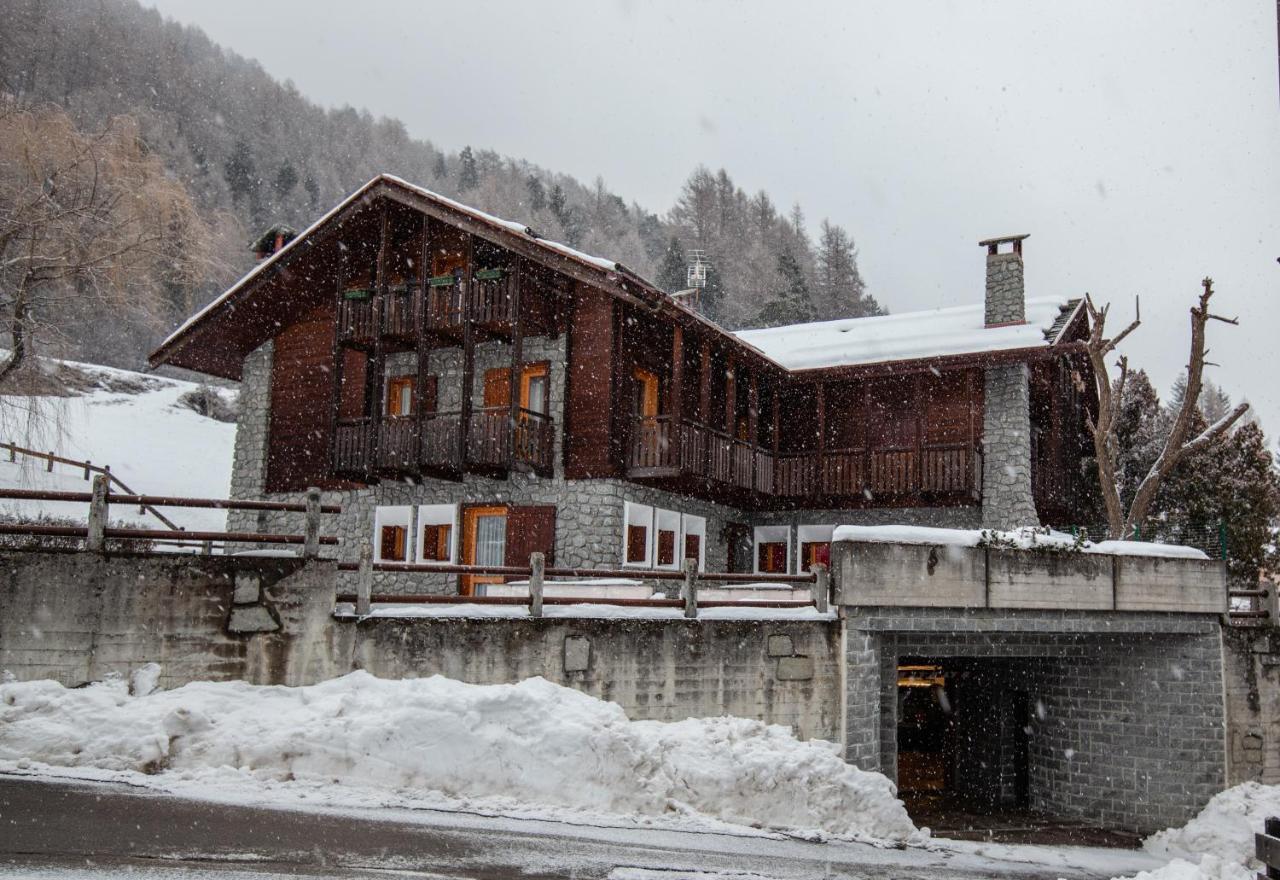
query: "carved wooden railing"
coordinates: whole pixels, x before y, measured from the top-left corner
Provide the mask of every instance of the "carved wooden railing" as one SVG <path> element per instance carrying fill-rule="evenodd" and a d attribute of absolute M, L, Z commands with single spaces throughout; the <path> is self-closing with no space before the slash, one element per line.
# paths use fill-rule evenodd
<path fill-rule="evenodd" d="M 421 288 L 415 284 L 410 284 L 388 292 L 384 300 L 383 331 L 384 336 L 402 339 L 411 339 L 416 338 L 422 303 L 422 295 Z"/>
<path fill-rule="evenodd" d="M 355 289 L 346 291 L 338 302 L 337 317 L 337 337 L 340 342 L 360 344 L 370 344 L 374 341 L 379 329 L 379 317 L 373 292 L 365 289 Z"/>
<path fill-rule="evenodd" d="M 345 475 L 365 473 L 368 465 L 372 447 L 371 439 L 371 421 L 365 417 L 358 419 L 340 419 L 336 426 L 333 447 L 333 468 L 336 473 Z"/>

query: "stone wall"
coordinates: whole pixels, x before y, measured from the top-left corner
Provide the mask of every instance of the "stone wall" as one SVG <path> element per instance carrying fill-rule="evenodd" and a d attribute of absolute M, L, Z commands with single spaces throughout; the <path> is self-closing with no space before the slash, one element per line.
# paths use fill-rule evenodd
<path fill-rule="evenodd" d="M 1251 780 L 1269 784 L 1280 784 L 1280 629 L 1269 626 L 1229 628 L 1224 630 L 1224 658 L 1228 725 L 1227 738 L 1230 785 Z"/>
<path fill-rule="evenodd" d="M 1021 253 L 988 254 L 986 263 L 985 322 L 987 326 L 1017 323 L 1025 321 L 1024 265 Z"/>
<path fill-rule="evenodd" d="M 1225 784 L 1223 682 L 1220 630 L 1216 617 L 1205 615 L 935 609 L 869 608 L 848 619 L 846 641 L 848 758 L 862 766 L 897 776 L 898 665 L 905 660 L 952 663 L 989 661 L 989 695 L 1024 691 L 1032 701 L 1028 752 L 1030 807 L 1053 814 L 1144 832 L 1183 823 Z M 965 772 L 980 775 L 1002 767 L 999 759 L 990 757 L 1000 744 L 992 738 L 985 759 L 968 761 Z M 971 745 L 994 736 L 989 729 L 971 737 Z M 984 707 L 994 727 L 996 702 Z"/>
<path fill-rule="evenodd" d="M 24 680 L 51 678 L 73 686 L 155 662 L 163 666 L 162 687 L 175 687 L 194 680 L 243 680 L 260 684 L 304 685 L 362 669 L 390 679 L 440 674 L 476 684 L 513 683 L 536 675 L 620 704 L 632 718 L 668 721 L 728 714 L 789 725 L 803 738 L 840 738 L 840 638 L 837 620 L 688 620 L 560 618 L 548 619 L 334 618 L 335 573 L 333 564 L 253 557 L 142 556 L 12 551 L 0 554 L 0 670 Z"/>
<path fill-rule="evenodd" d="M 245 499 L 264 498 L 270 423 L 270 395 L 274 342 L 268 342 L 249 355 L 244 362 L 239 393 L 239 411 L 234 448 L 230 490 L 232 498 Z M 227 515 L 227 531 L 258 531 L 258 513 L 251 511 L 229 511 Z"/>
<path fill-rule="evenodd" d="M 1039 523 L 1034 503 L 1031 478 L 1030 372 L 1024 363 L 992 366 L 986 369 L 983 425 L 982 526 L 987 528 L 1010 529 Z"/>

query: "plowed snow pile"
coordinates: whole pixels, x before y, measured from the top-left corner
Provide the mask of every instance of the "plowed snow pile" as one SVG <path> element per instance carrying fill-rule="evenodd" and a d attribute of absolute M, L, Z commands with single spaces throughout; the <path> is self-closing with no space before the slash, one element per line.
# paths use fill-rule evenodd
<path fill-rule="evenodd" d="M 173 690 L 131 697 L 127 682 L 109 681 L 71 690 L 51 681 L 0 684 L 0 759 L 207 778 L 247 775 L 265 783 L 293 782 L 378 789 L 396 793 L 432 791 L 459 798 L 504 798 L 532 804 L 597 812 L 650 815 L 693 812 L 727 822 L 820 831 L 841 837 L 901 844 L 917 832 L 887 777 L 845 764 L 832 743 L 799 741 L 784 727 L 729 717 L 667 723 L 629 720 L 621 707 L 535 677 L 516 685 L 476 686 L 442 678 L 384 680 L 359 671 L 312 687 L 259 687 L 243 683 L 195 683 Z M 135 676 L 135 690 L 147 690 L 147 676 Z"/>
<path fill-rule="evenodd" d="M 1144 848 L 1153 854 L 1174 859 L 1170 864 L 1158 870 L 1139 874 L 1132 880 L 1253 880 L 1260 865 L 1253 860 L 1255 832 L 1262 832 L 1265 817 L 1280 815 L 1280 787 L 1247 782 L 1217 794 L 1196 817 L 1180 828 L 1171 828 L 1153 835 L 1144 842 Z"/>

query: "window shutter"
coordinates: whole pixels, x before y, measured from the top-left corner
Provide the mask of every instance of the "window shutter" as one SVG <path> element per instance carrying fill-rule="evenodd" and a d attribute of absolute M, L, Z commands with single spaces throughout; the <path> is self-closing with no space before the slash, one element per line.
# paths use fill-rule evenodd
<path fill-rule="evenodd" d="M 484 378 L 483 403 L 484 407 L 495 407 L 508 406 L 511 400 L 510 375 L 510 370 L 506 368 L 498 368 L 485 371 Z"/>
<path fill-rule="evenodd" d="M 675 555 L 676 536 L 674 531 L 666 530 L 658 530 L 657 553 L 657 565 L 671 565 L 676 562 Z"/>
<path fill-rule="evenodd" d="M 627 542 L 626 561 L 630 563 L 647 563 L 647 527 L 638 525 L 629 525 L 626 537 Z"/>
<path fill-rule="evenodd" d="M 701 539 L 699 535 L 694 534 L 685 536 L 684 556 L 680 561 L 682 569 L 685 559 L 694 559 L 696 562 L 700 557 L 700 543 Z"/>
<path fill-rule="evenodd" d="M 543 552 L 547 567 L 554 565 L 556 507 L 552 505 L 514 506 L 509 509 L 507 521 L 505 565 L 527 567 L 531 552 Z"/>
<path fill-rule="evenodd" d="M 437 409 L 437 391 L 438 377 L 434 375 L 430 375 L 425 377 L 420 390 L 420 401 L 423 413 L 435 413 Z"/>

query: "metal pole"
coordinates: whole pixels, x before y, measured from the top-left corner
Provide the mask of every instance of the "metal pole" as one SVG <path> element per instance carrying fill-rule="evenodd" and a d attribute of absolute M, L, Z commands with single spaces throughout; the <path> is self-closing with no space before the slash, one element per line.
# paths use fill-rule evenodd
<path fill-rule="evenodd" d="M 684 614 L 685 618 L 692 619 L 697 618 L 697 585 L 696 581 L 697 567 L 697 559 L 687 558 L 684 565 L 684 573 L 683 598 L 685 603 Z"/>
<path fill-rule="evenodd" d="M 530 613 L 532 617 L 539 618 L 543 616 L 543 592 L 545 561 L 545 555 L 540 552 L 533 552 L 530 556 L 530 562 L 531 574 L 529 583 Z"/>
<path fill-rule="evenodd" d="M 373 581 L 373 549 L 371 541 L 366 541 L 362 544 L 357 579 L 356 614 L 361 617 L 366 616 L 370 613 Z"/>
<path fill-rule="evenodd" d="M 92 488 L 92 498 L 90 502 L 85 550 L 93 552 L 103 552 L 105 548 L 105 535 L 109 514 L 108 499 L 108 487 L 106 477 L 102 475 L 96 475 L 93 481 Z"/>

